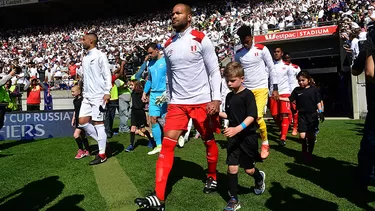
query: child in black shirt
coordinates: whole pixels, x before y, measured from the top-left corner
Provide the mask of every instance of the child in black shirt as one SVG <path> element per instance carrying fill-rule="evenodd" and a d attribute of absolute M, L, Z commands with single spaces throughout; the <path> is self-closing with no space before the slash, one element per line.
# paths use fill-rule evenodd
<path fill-rule="evenodd" d="M 130 152 L 134 150 L 135 132 L 137 128 L 139 129 L 146 135 L 150 142 L 152 142 L 152 139 L 148 130 L 146 130 L 147 125 L 147 121 L 145 111 L 145 104 L 142 100 L 143 91 L 143 87 L 141 82 L 137 80 L 132 80 L 130 83 L 130 88 L 133 90 L 131 94 L 132 105 L 131 110 L 131 127 L 130 140 L 130 144 L 125 150 L 126 152 Z"/>
<path fill-rule="evenodd" d="M 265 173 L 255 168 L 255 162 L 261 160 L 258 150 L 258 136 L 256 132 L 255 120 L 257 119 L 257 109 L 254 94 L 242 85 L 244 78 L 244 69 L 238 62 L 231 62 L 226 67 L 224 71 L 224 76 L 227 82 L 228 88 L 232 90 L 226 97 L 225 112 L 220 112 L 220 117 L 229 120 L 229 127 L 225 128 L 224 135 L 228 137 L 227 154 L 228 173 L 227 174 L 229 178 L 229 192 L 231 197 L 224 211 L 230 211 L 239 209 L 241 207 L 237 197 L 238 187 L 238 172 L 239 166 L 244 169 L 246 173 L 255 179 L 255 185 L 254 192 L 258 195 L 263 193 L 265 189 Z"/>
<path fill-rule="evenodd" d="M 81 95 L 81 89 L 79 85 L 76 85 L 72 87 L 71 92 L 73 97 L 75 97 L 73 101 L 74 108 L 74 112 L 71 123 L 72 127 L 76 127 L 73 135 L 75 139 L 79 149 L 76 156 L 75 157 L 76 159 L 80 159 L 82 158 L 90 155 L 89 146 L 85 131 L 82 128 L 78 127 L 79 123 L 78 118 L 79 120 L 79 116 L 81 105 L 83 98 Z"/>
<path fill-rule="evenodd" d="M 319 123 L 319 118 L 323 123 L 324 117 L 322 109 L 321 100 L 320 94 L 317 88 L 313 85 L 314 83 L 312 78 L 310 74 L 306 71 L 301 71 L 297 76 L 299 86 L 294 89 L 289 98 L 280 98 L 280 100 L 290 101 L 291 103 L 295 103 L 299 114 L 298 121 L 298 130 L 302 144 L 302 151 L 303 155 L 307 162 L 311 162 L 313 149 L 315 144 L 315 132 L 318 127 Z"/>

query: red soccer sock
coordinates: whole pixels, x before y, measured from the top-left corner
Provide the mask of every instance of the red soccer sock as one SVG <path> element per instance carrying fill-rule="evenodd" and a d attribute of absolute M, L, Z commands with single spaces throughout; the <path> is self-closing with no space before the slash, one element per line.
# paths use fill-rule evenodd
<path fill-rule="evenodd" d="M 294 113 L 296 114 L 293 114 L 293 121 L 294 121 L 293 125 L 293 129 L 296 130 L 298 129 L 298 113 Z"/>
<path fill-rule="evenodd" d="M 294 125 L 293 116 L 291 112 L 290 112 L 288 115 L 289 125 L 292 125 L 292 122 Z"/>
<path fill-rule="evenodd" d="M 289 127 L 289 121 L 288 117 L 284 117 L 282 118 L 281 129 L 281 139 L 285 141 L 288 131 Z"/>
<path fill-rule="evenodd" d="M 162 148 L 157 161 L 156 166 L 156 184 L 155 188 L 156 196 L 157 196 L 159 200 L 164 201 L 165 199 L 165 194 L 166 186 L 169 174 L 172 168 L 174 160 L 174 149 L 177 144 L 177 140 L 169 139 L 171 138 L 164 137 L 162 143 Z"/>
<path fill-rule="evenodd" d="M 207 140 L 209 141 L 205 141 L 206 151 L 207 154 L 206 155 L 208 166 L 208 170 L 207 177 L 211 177 L 215 180 L 217 179 L 216 176 L 216 171 L 218 159 L 218 148 L 215 140 Z"/>

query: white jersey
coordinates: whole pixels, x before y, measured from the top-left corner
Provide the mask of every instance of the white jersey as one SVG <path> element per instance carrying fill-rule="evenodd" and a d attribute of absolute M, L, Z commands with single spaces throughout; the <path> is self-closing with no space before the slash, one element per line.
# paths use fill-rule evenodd
<path fill-rule="evenodd" d="M 278 60 L 280 61 L 275 61 L 275 69 L 277 73 L 278 77 L 278 90 L 279 94 L 291 94 L 291 93 L 295 87 L 295 73 L 292 66 L 290 66 L 290 64 L 283 61 L 284 60 Z M 273 88 L 271 85 L 270 89 L 270 93 L 272 93 Z M 272 81 L 271 79 L 271 83 L 272 85 Z"/>
<path fill-rule="evenodd" d="M 235 61 L 239 62 L 243 66 L 245 74 L 244 81 L 244 85 L 247 89 L 252 90 L 262 88 L 268 88 L 269 83 L 268 78 L 270 77 L 273 84 L 278 84 L 278 78 L 277 74 L 275 70 L 273 59 L 267 47 L 260 44 L 254 44 L 250 49 L 242 48 L 237 51 L 235 57 Z"/>
<path fill-rule="evenodd" d="M 112 78 L 108 61 L 107 56 L 96 48 L 89 50 L 87 55 L 83 59 L 82 64 L 83 86 L 83 97 L 92 99 L 93 98 L 103 98 L 104 94 L 109 94 L 112 87 Z"/>
<path fill-rule="evenodd" d="M 289 65 L 292 67 L 294 74 L 294 83 L 295 81 L 294 86 L 292 90 L 293 92 L 294 88 L 299 86 L 297 78 L 298 73 L 301 71 L 300 67 L 298 65 L 290 63 Z"/>
<path fill-rule="evenodd" d="M 170 104 L 200 104 L 210 102 L 213 100 L 221 101 L 220 91 L 221 79 L 218 61 L 212 42 L 209 39 L 204 33 L 194 30 L 193 31 L 190 27 L 183 32 L 176 35 L 168 39 L 164 46 L 164 53 L 167 63 L 167 81 L 170 100 Z M 210 86 L 210 80 L 212 84 Z"/>

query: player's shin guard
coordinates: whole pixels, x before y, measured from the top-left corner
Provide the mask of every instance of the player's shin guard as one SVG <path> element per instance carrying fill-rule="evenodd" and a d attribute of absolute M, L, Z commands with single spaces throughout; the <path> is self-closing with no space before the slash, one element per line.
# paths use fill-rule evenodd
<path fill-rule="evenodd" d="M 98 140 L 98 134 L 96 129 L 91 123 L 87 123 L 82 125 L 80 124 L 79 126 L 83 128 L 86 131 L 87 135 L 91 136 L 94 140 Z"/>
<path fill-rule="evenodd" d="M 258 122 L 260 132 L 261 140 L 264 141 L 268 140 L 268 137 L 266 124 L 262 116 L 261 118 L 257 119 L 257 124 Z"/>
<path fill-rule="evenodd" d="M 159 200 L 164 201 L 165 199 L 165 194 L 166 186 L 169 174 L 172 168 L 174 160 L 174 149 L 177 144 L 177 140 L 174 140 L 167 137 L 164 137 L 163 139 L 161 153 L 160 151 L 159 157 L 156 164 L 156 185 L 155 189 L 156 195 Z"/>
<path fill-rule="evenodd" d="M 156 146 L 157 146 L 161 145 L 162 133 L 160 126 L 158 123 L 154 123 L 156 124 L 152 124 L 152 132 L 154 137 L 155 143 L 156 141 Z"/>
<path fill-rule="evenodd" d="M 101 153 L 101 155 L 105 154 L 106 148 L 107 134 L 106 136 L 105 128 L 104 124 L 98 124 L 100 125 L 95 125 L 96 131 L 97 129 L 98 139 L 97 139 L 99 151 L 99 156 Z"/>
<path fill-rule="evenodd" d="M 285 141 L 286 140 L 287 132 L 288 134 L 289 124 L 289 120 L 287 116 L 283 117 L 282 116 L 281 129 L 281 137 L 280 139 Z"/>
<path fill-rule="evenodd" d="M 208 173 L 207 178 L 212 177 L 215 181 L 216 179 L 216 171 L 218 159 L 218 148 L 215 140 L 207 140 L 209 141 L 205 141 L 206 151 L 207 154 L 206 155 L 208 166 Z"/>

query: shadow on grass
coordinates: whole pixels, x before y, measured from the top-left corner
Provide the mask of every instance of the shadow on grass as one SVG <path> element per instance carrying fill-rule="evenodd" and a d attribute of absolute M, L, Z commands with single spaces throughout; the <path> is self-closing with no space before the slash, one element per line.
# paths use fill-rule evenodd
<path fill-rule="evenodd" d="M 0 154 L 0 158 L 11 156 L 14 154 Z M 0 151 L 0 153 L 1 153 L 1 152 Z"/>
<path fill-rule="evenodd" d="M 53 176 L 36 181 L 30 183 L 26 185 L 22 188 L 8 195 L 1 198 L 0 201 L 0 210 L 39 210 L 43 208 L 48 204 L 57 198 L 62 192 L 64 188 L 64 184 L 60 181 L 58 176 Z"/>
<path fill-rule="evenodd" d="M 265 205 L 268 209 L 273 210 L 331 210 L 338 210 L 338 205 L 334 203 L 310 196 L 306 194 L 302 193 L 295 189 L 287 187 L 286 188 L 282 187 L 280 183 L 276 182 L 271 182 L 272 186 L 269 190 L 271 197 L 266 201 Z"/>
<path fill-rule="evenodd" d="M 325 190 L 341 198 L 345 198 L 358 207 L 364 210 L 375 210 L 367 204 L 370 202 L 375 201 L 375 192 L 369 192 L 365 195 L 360 194 L 359 186 L 356 175 L 357 169 L 355 164 L 338 160 L 334 158 L 325 158 L 313 155 L 313 160 L 311 164 L 305 165 L 300 152 L 292 149 L 284 148 L 276 148 L 274 149 L 290 157 L 295 157 L 295 163 L 286 163 L 286 166 L 289 167 L 288 173 L 297 177 L 310 181 Z"/>
<path fill-rule="evenodd" d="M 109 141 L 109 146 L 113 157 L 114 156 L 115 156 L 124 151 L 125 148 L 124 145 L 118 142 L 115 142 L 111 141 L 110 143 Z"/>
<path fill-rule="evenodd" d="M 203 192 L 204 183 L 206 179 L 206 173 L 203 168 L 199 165 L 195 163 L 189 161 L 183 160 L 179 157 L 175 157 L 172 169 L 169 175 L 166 190 L 166 199 L 171 192 L 173 188 L 174 185 L 179 181 L 186 177 L 202 181 L 202 190 Z M 141 208 L 136 210 L 138 211 L 151 211 L 156 209 Z"/>
<path fill-rule="evenodd" d="M 109 141 L 111 142 L 107 142 L 108 147 L 107 148 L 106 153 L 108 157 L 116 156 L 117 155 L 123 151 L 124 151 L 125 148 L 124 145 L 116 141 Z M 96 155 L 98 152 L 98 145 L 96 144 L 91 144 L 90 146 L 90 150 L 93 155 Z M 108 153 L 109 152 L 111 153 Z"/>
<path fill-rule="evenodd" d="M 24 139 L 13 141 L 12 141 L 5 143 L 1 143 L 3 141 L 0 141 L 0 146 L 0 150 L 5 150 L 13 147 L 16 146 L 24 144 L 27 144 L 32 142 L 41 141 L 49 139 L 50 138 L 45 138 L 43 139 Z"/>
<path fill-rule="evenodd" d="M 184 177 L 186 177 L 202 181 L 202 190 L 203 190 L 205 179 L 206 181 L 206 174 L 203 168 L 199 165 L 195 163 L 189 161 L 183 160 L 179 157 L 175 157 L 174 160 L 173 166 L 168 179 L 166 190 L 166 198 L 171 192 L 175 184 Z"/>
<path fill-rule="evenodd" d="M 51 207 L 46 210 L 49 211 L 59 211 L 63 210 L 76 211 L 83 211 L 85 210 L 78 206 L 77 205 L 85 198 L 83 197 L 85 196 L 76 194 L 77 195 L 68 196 L 60 200 L 58 203 Z"/>
<path fill-rule="evenodd" d="M 170 194 L 175 184 L 184 177 L 200 180 L 202 183 L 201 190 L 202 188 L 202 195 L 204 195 L 203 190 L 207 177 L 207 169 L 203 169 L 203 167 L 195 163 L 188 161 L 183 160 L 179 157 L 175 157 L 173 167 L 169 176 L 166 191 L 166 198 Z M 229 196 L 228 195 L 228 180 L 226 175 L 222 173 L 217 172 L 217 179 L 218 183 L 217 190 L 218 194 L 225 200 L 227 200 Z M 251 189 L 239 186 L 239 194 L 243 194 L 250 193 Z"/>
<path fill-rule="evenodd" d="M 356 132 L 356 136 L 357 135 L 363 136 L 364 132 L 364 128 L 365 124 L 363 123 L 353 123 L 349 122 L 345 124 L 353 125 L 353 128 L 349 130 Z"/>
<path fill-rule="evenodd" d="M 146 146 L 147 148 L 149 141 L 149 140 L 142 137 L 143 138 L 141 138 L 137 140 L 135 140 L 134 147 L 135 148 L 139 146 Z"/>

